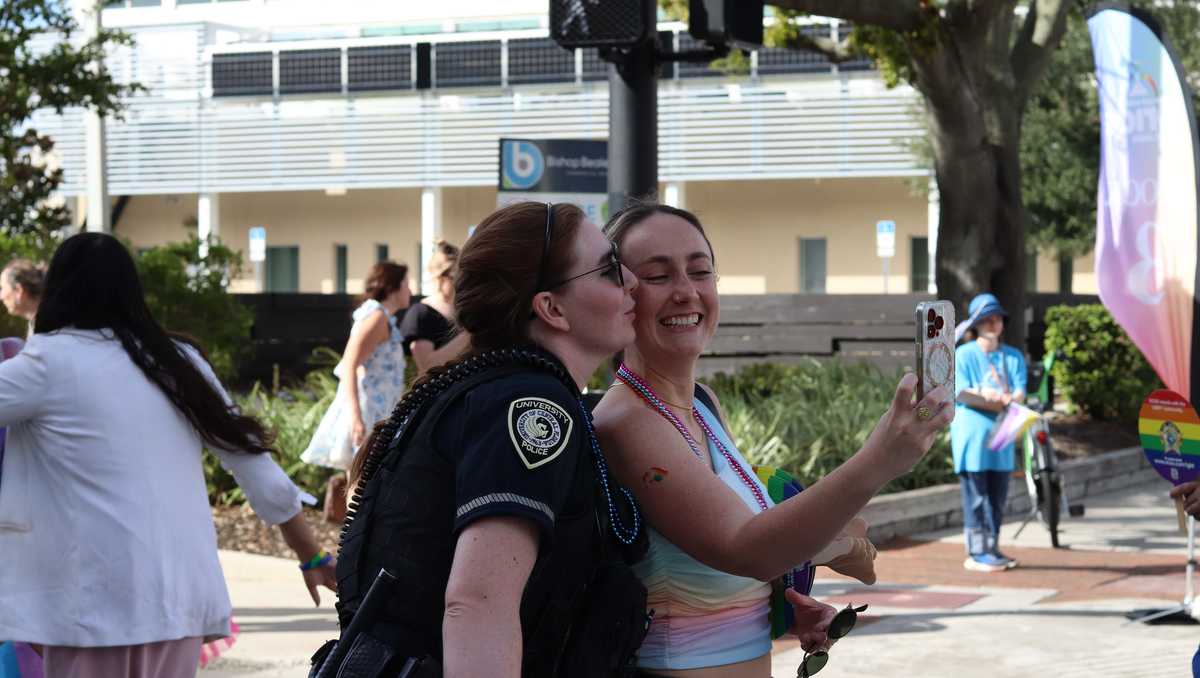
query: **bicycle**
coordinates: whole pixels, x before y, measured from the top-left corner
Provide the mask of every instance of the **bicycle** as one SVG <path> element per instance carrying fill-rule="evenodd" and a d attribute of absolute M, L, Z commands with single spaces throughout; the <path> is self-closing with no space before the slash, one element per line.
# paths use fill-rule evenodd
<path fill-rule="evenodd" d="M 1059 525 L 1064 507 L 1071 516 L 1082 515 L 1083 507 L 1069 505 L 1063 489 L 1063 481 L 1056 453 L 1050 438 L 1049 422 L 1043 415 L 1051 404 L 1050 371 L 1056 357 L 1054 353 L 1047 355 L 1037 367 L 1041 368 L 1041 382 L 1038 390 L 1029 397 L 1026 405 L 1040 415 L 1026 431 L 1023 448 L 1025 479 L 1032 505 L 1030 513 L 1016 532 L 1015 538 L 1034 517 L 1048 530 L 1053 548 L 1060 548 L 1059 537 Z"/>

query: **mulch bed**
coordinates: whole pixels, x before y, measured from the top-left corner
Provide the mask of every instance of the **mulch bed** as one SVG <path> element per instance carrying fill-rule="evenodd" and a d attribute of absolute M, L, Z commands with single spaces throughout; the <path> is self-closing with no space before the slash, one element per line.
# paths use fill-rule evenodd
<path fill-rule="evenodd" d="M 1061 459 L 1079 458 L 1101 453 L 1140 445 L 1136 424 L 1125 424 L 1103 421 L 1096 421 L 1079 414 L 1072 415 L 1056 412 L 1047 414 L 1052 442 L 1056 452 Z"/>
<path fill-rule="evenodd" d="M 277 528 L 269 527 L 259 520 L 247 503 L 239 506 L 214 506 L 213 514 L 219 548 L 292 559 L 296 556 L 287 546 Z M 308 522 L 316 535 L 318 543 L 331 552 L 337 552 L 341 525 L 325 522 L 320 511 L 306 507 L 304 511 Z"/>

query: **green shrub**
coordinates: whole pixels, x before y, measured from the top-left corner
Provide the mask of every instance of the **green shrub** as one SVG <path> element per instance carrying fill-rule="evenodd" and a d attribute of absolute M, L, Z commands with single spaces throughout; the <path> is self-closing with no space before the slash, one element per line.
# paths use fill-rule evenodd
<path fill-rule="evenodd" d="M 733 375 L 719 374 L 707 381 L 719 397 L 733 437 L 740 449 L 752 463 L 775 465 L 793 473 L 805 484 L 811 484 L 830 472 L 859 450 L 889 406 L 902 373 L 886 375 L 870 364 L 811 360 L 798 365 L 759 364 L 746 367 Z M 889 484 L 883 492 L 900 491 L 955 481 L 947 432 L 938 437 L 932 449 L 911 472 Z"/>
<path fill-rule="evenodd" d="M 1057 390 L 1075 406 L 1092 418 L 1122 422 L 1135 422 L 1142 402 L 1151 391 L 1162 386 L 1153 369 L 1105 307 L 1097 304 L 1073 306 L 1056 306 L 1047 310 L 1045 344 L 1047 350 L 1061 353 L 1052 370 Z"/>
<path fill-rule="evenodd" d="M 193 235 L 187 241 L 141 250 L 135 259 L 149 308 L 161 325 L 169 330 L 186 334 L 196 338 L 204 348 L 215 371 L 223 380 L 234 376 L 237 359 L 248 346 L 253 313 L 226 291 L 230 280 L 240 274 L 242 262 L 240 254 L 223 245 L 216 238 L 210 239 L 207 257 L 200 257 L 200 239 Z"/>
<path fill-rule="evenodd" d="M 235 401 L 244 413 L 258 417 L 276 436 L 277 461 L 292 481 L 302 489 L 323 500 L 324 486 L 334 470 L 301 462 L 300 455 L 306 448 L 323 416 L 335 397 L 338 383 L 331 370 L 339 358 L 338 353 L 326 348 L 319 348 L 314 351 L 313 363 L 318 367 L 307 375 L 301 386 L 281 389 L 276 383 L 271 389 L 256 383 L 249 393 L 235 396 Z M 231 477 L 211 454 L 205 456 L 205 474 L 210 501 L 221 504 L 242 503 L 244 496 Z"/>

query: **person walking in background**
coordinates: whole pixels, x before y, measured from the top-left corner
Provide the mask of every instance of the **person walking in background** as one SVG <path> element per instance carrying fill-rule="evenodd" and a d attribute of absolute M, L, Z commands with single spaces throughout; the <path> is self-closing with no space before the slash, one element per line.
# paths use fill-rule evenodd
<path fill-rule="evenodd" d="M 326 412 L 306 450 L 301 455 L 302 461 L 344 471 L 349 468 L 358 449 L 375 423 L 387 417 L 405 390 L 405 361 L 402 335 L 397 326 L 396 314 L 409 306 L 411 298 L 407 266 L 389 261 L 375 263 L 368 273 L 361 304 L 353 313 L 354 322 L 341 360 L 334 371 L 340 382 L 334 400 Z M 341 522 L 345 513 L 347 479 L 343 473 L 331 478 L 326 492 L 325 515 L 330 522 Z"/>
<path fill-rule="evenodd" d="M 0 273 L 0 300 L 9 314 L 27 319 L 29 326 L 28 334 L 32 334 L 33 320 L 43 293 L 45 271 L 42 266 L 25 259 L 16 259 L 9 262 Z"/>
<path fill-rule="evenodd" d="M 997 451 L 989 450 L 988 439 L 1000 416 L 1011 403 L 1023 402 L 1026 394 L 1026 362 L 1020 350 L 1000 342 L 1007 314 L 993 294 L 983 293 L 972 299 L 968 308 L 968 318 L 956 327 L 956 340 L 972 329 L 976 337 L 960 345 L 956 351 L 956 414 L 950 429 L 954 466 L 959 478 L 962 497 L 967 555 L 964 566 L 968 571 L 995 572 L 1015 567 L 1017 562 L 1000 552 L 998 542 L 1010 477 L 1015 467 L 1015 445 L 1011 443 Z"/>
<path fill-rule="evenodd" d="M 429 295 L 409 308 L 400 325 L 400 331 L 404 338 L 407 353 L 411 355 L 416 366 L 418 378 L 432 368 L 443 364 L 457 357 L 468 345 L 467 337 L 455 332 L 454 293 L 454 276 L 460 249 L 441 239 L 435 243 L 433 256 L 426 268 L 434 282 L 434 289 Z"/>
<path fill-rule="evenodd" d="M 333 556 L 318 547 L 300 509 L 300 493 L 270 456 L 272 437 L 259 421 L 238 412 L 195 343 L 165 331 L 150 314 L 132 258 L 122 243 L 107 234 L 83 233 L 63 241 L 51 261 L 32 337 L 20 354 L 0 364 L 0 425 L 9 426 L 0 503 L 0 551 L 7 555 L 0 573 L 0 638 L 44 645 L 45 674 L 56 678 L 190 676 L 196 673 L 203 641 L 229 634 L 232 609 L 217 554 L 216 537 L 205 485 L 202 454 L 208 448 L 233 475 L 260 519 L 277 526 L 300 560 L 303 580 L 316 604 L 318 584 L 336 590 Z"/>

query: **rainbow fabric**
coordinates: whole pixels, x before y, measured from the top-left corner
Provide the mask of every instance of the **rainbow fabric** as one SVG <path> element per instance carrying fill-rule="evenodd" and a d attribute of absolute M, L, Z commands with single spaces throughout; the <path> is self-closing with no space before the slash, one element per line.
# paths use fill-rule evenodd
<path fill-rule="evenodd" d="M 790 577 L 774 585 L 770 602 L 770 611 L 771 635 L 773 639 L 781 637 L 792 627 L 794 615 L 791 605 L 785 600 L 784 589 L 789 585 L 807 596 L 811 591 L 814 573 L 810 562 L 792 572 Z M 800 493 L 804 488 L 791 474 L 777 467 L 765 465 L 757 465 L 752 467 L 755 474 L 768 490 L 768 494 L 773 503 L 777 504 Z"/>
<path fill-rule="evenodd" d="M 199 667 L 204 668 L 211 662 L 218 658 L 222 654 L 233 646 L 240 631 L 240 629 L 236 622 L 231 618 L 230 623 L 230 632 L 228 636 L 206 643 L 202 646 L 199 661 Z"/>
<path fill-rule="evenodd" d="M 648 525 L 649 546 L 646 556 L 632 567 L 647 589 L 647 605 L 655 614 L 638 654 L 637 667 L 646 670 L 694 669 L 732 664 L 767 655 L 771 649 L 770 600 L 772 592 L 771 585 L 750 577 L 737 576 L 714 569 L 692 558 Z M 749 510 L 757 513 L 761 510 L 754 495 L 711 441 L 704 446 L 717 477 L 736 494 Z M 765 489 L 719 423 L 719 419 L 701 401 L 695 400 L 696 409 L 736 462 L 761 491 Z M 769 492 L 762 497 L 770 504 Z"/>
<path fill-rule="evenodd" d="M 994 452 L 1000 451 L 1020 438 L 1025 432 L 1037 419 L 1039 415 L 1029 408 L 1017 403 L 1012 403 L 1007 407 L 1003 419 L 998 422 L 992 432 L 992 436 L 987 447 Z"/>

